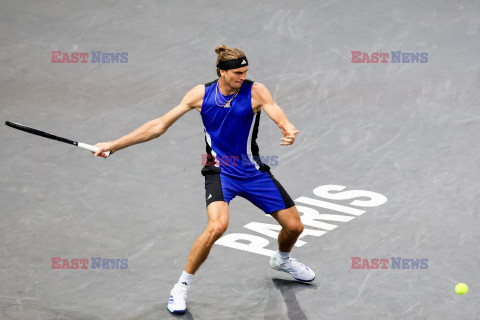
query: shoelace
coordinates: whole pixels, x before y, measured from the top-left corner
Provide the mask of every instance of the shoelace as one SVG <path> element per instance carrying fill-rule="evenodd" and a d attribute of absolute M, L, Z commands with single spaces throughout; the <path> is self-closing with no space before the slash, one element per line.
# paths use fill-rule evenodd
<path fill-rule="evenodd" d="M 298 271 L 295 265 L 295 264 L 303 268 L 307 268 L 306 267 L 303 263 L 299 263 L 297 259 L 293 258 L 290 257 L 289 261 L 290 265 L 287 268 L 288 270 L 293 271 Z"/>
<path fill-rule="evenodd" d="M 182 285 L 175 285 L 174 289 L 172 290 L 172 294 L 175 293 L 187 294 L 188 292 L 188 286 Z"/>

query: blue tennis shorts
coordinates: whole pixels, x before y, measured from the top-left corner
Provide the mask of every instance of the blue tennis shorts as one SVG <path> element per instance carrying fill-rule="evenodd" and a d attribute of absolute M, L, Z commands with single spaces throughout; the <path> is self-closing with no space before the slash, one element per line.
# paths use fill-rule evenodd
<path fill-rule="evenodd" d="M 238 178 L 226 175 L 219 172 L 210 172 L 206 173 L 202 172 L 205 177 L 205 194 L 207 208 L 210 203 L 217 201 L 224 201 L 228 203 L 238 195 L 248 200 L 267 214 L 270 214 L 276 211 L 289 208 L 296 205 L 282 186 L 269 171 L 260 173 L 254 176 Z"/>

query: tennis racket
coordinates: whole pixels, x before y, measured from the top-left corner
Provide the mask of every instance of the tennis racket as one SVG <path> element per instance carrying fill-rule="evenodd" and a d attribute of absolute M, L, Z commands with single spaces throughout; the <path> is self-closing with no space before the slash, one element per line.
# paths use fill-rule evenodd
<path fill-rule="evenodd" d="M 84 143 L 75 141 L 54 135 L 37 129 L 33 128 L 17 123 L 6 121 L 5 123 L 6 125 L 19 130 L 32 134 L 62 142 L 69 144 L 88 150 L 92 152 L 97 152 L 98 148 L 94 146 Z M 104 152 L 108 158 L 110 152 Z"/>

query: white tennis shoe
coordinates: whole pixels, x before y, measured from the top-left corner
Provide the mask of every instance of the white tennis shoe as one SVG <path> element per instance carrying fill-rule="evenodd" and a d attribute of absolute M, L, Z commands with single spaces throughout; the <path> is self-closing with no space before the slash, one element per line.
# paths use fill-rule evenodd
<path fill-rule="evenodd" d="M 296 280 L 304 282 L 312 282 L 315 278 L 315 274 L 312 270 L 302 263 L 300 263 L 295 259 L 290 257 L 285 263 L 280 263 L 281 259 L 277 259 L 277 254 L 274 254 L 270 260 L 270 264 L 273 269 L 280 271 L 286 272 L 293 276 Z"/>
<path fill-rule="evenodd" d="M 186 300 L 188 292 L 190 288 L 190 286 L 184 283 L 177 283 L 172 290 L 170 296 L 167 307 L 170 312 L 174 314 L 182 314 L 186 312 Z"/>

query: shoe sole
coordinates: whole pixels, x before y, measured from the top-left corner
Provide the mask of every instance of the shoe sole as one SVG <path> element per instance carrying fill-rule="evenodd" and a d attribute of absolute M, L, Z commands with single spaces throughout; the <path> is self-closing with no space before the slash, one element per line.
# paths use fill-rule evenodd
<path fill-rule="evenodd" d="M 177 310 L 171 311 L 168 307 L 167 305 L 167 309 L 170 313 L 175 314 L 183 314 L 186 312 L 186 308 L 185 310 Z"/>
<path fill-rule="evenodd" d="M 273 265 L 271 260 L 270 259 L 270 264 L 273 269 L 277 271 L 285 272 L 289 274 L 296 280 L 302 282 L 313 282 L 311 281 L 315 280 L 316 276 L 315 276 L 310 280 L 299 279 L 292 275 L 288 272 L 281 269 Z"/>

